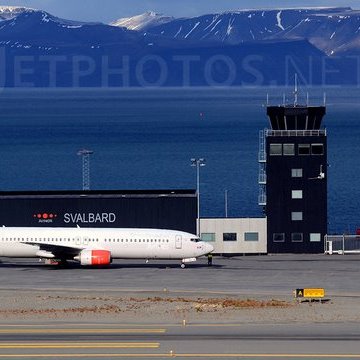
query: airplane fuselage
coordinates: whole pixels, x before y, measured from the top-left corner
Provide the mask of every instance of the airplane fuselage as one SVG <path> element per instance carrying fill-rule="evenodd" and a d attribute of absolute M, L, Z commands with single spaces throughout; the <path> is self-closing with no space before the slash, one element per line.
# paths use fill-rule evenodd
<path fill-rule="evenodd" d="M 0 256 L 7 257 L 32 258 L 60 258 L 65 260 L 72 259 L 79 260 L 82 264 L 81 257 L 88 253 L 95 252 L 109 253 L 110 259 L 185 259 L 196 258 L 209 253 L 213 250 L 212 246 L 199 240 L 195 235 L 181 231 L 154 229 L 125 229 L 103 228 L 13 228 L 1 227 L 0 232 Z"/>

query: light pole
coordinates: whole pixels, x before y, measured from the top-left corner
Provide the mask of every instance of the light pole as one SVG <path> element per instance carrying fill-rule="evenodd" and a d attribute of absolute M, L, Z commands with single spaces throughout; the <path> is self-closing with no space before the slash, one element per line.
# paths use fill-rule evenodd
<path fill-rule="evenodd" d="M 225 190 L 225 218 L 228 218 L 228 190 Z"/>
<path fill-rule="evenodd" d="M 200 158 L 196 159 L 197 158 L 192 158 L 191 161 L 191 166 L 197 167 L 196 168 L 197 178 L 197 190 L 196 188 L 197 196 L 197 235 L 199 238 L 201 234 L 200 233 L 200 167 L 202 167 L 206 165 L 205 160 L 204 158 Z"/>

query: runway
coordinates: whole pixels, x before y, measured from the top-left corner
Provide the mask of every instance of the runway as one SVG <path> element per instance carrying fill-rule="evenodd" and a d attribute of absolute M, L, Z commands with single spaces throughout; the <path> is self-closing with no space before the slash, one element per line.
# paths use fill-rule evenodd
<path fill-rule="evenodd" d="M 310 255 L 274 255 L 272 256 L 248 256 L 227 259 L 214 257 L 214 266 L 210 268 L 206 266 L 206 259 L 200 259 L 194 264 L 190 264 L 184 269 L 180 269 L 180 262 L 172 261 L 151 261 L 147 264 L 140 260 L 117 260 L 107 268 L 91 268 L 81 267 L 76 263 L 71 267 L 66 269 L 50 266 L 46 266 L 35 259 L 10 259 L 2 258 L 0 265 L 0 289 L 13 289 L 20 290 L 24 289 L 59 290 L 70 291 L 74 290 L 93 291 L 104 291 L 109 293 L 113 291 L 153 292 L 165 290 L 193 293 L 219 293 L 259 295 L 289 295 L 295 288 L 312 287 L 324 287 L 329 294 L 343 296 L 360 296 L 360 283 L 358 279 L 359 255 L 340 256 Z"/>
<path fill-rule="evenodd" d="M 224 359 L 228 358 L 247 359 L 274 359 L 278 358 L 295 359 L 351 359 L 360 358 L 359 350 L 360 330 L 356 324 L 335 329 L 328 325 L 303 326 L 293 327 L 288 325 L 254 326 L 235 324 L 208 324 L 168 325 L 160 327 L 159 324 L 118 325 L 100 324 L 49 324 L 32 325 L 8 325 L 3 324 L 0 328 L 0 358 L 50 358 L 105 359 L 128 358 L 159 359 L 171 357 L 193 359 Z"/>

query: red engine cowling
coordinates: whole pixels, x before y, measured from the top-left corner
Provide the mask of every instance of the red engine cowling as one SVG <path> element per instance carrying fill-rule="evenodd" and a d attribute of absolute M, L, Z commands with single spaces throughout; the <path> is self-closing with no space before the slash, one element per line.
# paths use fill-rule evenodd
<path fill-rule="evenodd" d="M 80 254 L 74 259 L 79 261 L 81 265 L 95 266 L 102 265 L 109 265 L 111 262 L 111 252 L 110 252 L 106 250 L 84 250 L 80 252 Z"/>

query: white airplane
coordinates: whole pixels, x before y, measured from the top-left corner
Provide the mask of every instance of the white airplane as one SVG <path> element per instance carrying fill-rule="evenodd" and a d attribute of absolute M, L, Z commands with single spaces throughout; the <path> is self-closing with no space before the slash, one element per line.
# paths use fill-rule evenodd
<path fill-rule="evenodd" d="M 33 258 L 45 259 L 49 262 L 75 260 L 86 266 L 109 265 L 113 259 L 164 259 L 181 260 L 181 268 L 187 263 L 195 261 L 199 257 L 213 252 L 213 246 L 200 240 L 197 236 L 186 232 L 170 230 L 150 229 L 86 228 L 47 228 L 25 227 L 1 227 L 0 232 L 0 257 Z"/>

